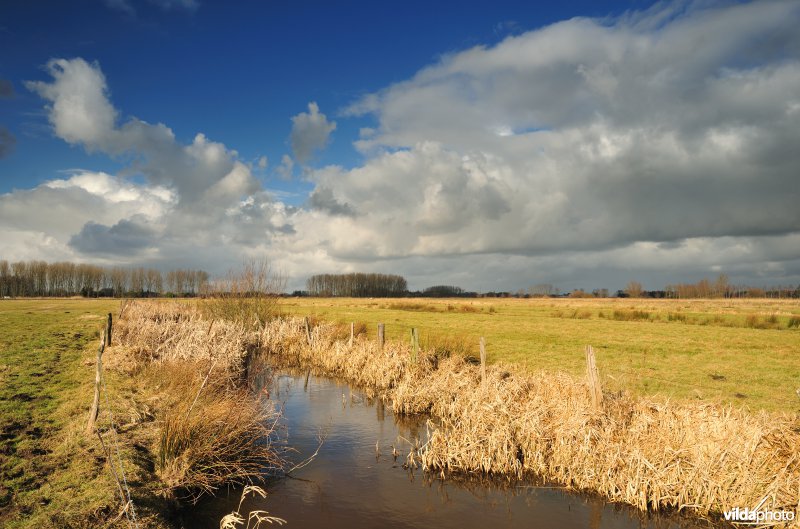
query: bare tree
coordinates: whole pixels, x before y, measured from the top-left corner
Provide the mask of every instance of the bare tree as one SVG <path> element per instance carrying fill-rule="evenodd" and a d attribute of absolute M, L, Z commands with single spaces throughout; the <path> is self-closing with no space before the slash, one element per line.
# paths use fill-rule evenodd
<path fill-rule="evenodd" d="M 282 274 L 274 272 L 266 259 L 258 260 L 251 259 L 244 262 L 240 269 L 229 271 L 225 278 L 217 281 L 210 289 L 210 300 L 202 305 L 210 312 L 212 317 L 243 322 L 248 325 L 255 324 L 262 326 L 277 315 L 277 302 L 285 287 L 286 281 Z"/>
<path fill-rule="evenodd" d="M 628 296 L 637 298 L 642 296 L 643 292 L 643 288 L 641 283 L 637 281 L 630 281 L 627 285 L 625 291 Z"/>

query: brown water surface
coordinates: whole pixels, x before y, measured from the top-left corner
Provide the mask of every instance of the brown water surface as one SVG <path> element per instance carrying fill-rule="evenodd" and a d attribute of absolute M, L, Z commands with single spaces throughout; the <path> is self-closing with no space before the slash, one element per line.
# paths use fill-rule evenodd
<path fill-rule="evenodd" d="M 607 504 L 598 498 L 570 492 L 558 487 L 513 484 L 474 479 L 445 479 L 403 465 L 415 439 L 426 440 L 427 432 L 424 421 L 396 417 L 378 401 L 367 399 L 364 394 L 337 380 L 305 375 L 277 374 L 270 385 L 271 403 L 284 409 L 285 418 L 281 430 L 282 442 L 296 451 L 287 454 L 296 463 L 306 460 L 317 449 L 320 437 L 325 438 L 317 457 L 290 477 L 268 482 L 268 497 L 245 501 L 242 511 L 244 515 L 250 510 L 261 509 L 286 520 L 290 528 L 454 528 L 672 529 L 710 527 L 704 523 L 681 518 L 644 515 L 629 507 Z M 186 510 L 183 527 L 218 528 L 220 519 L 238 506 L 240 490 L 230 490 Z M 393 458 L 393 448 L 400 454 Z"/>

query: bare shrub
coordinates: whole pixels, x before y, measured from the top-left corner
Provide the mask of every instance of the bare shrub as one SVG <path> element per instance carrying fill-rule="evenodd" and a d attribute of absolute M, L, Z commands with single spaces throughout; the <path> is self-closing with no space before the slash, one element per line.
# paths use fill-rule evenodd
<path fill-rule="evenodd" d="M 273 271 L 267 260 L 250 260 L 245 262 L 240 270 L 228 272 L 227 276 L 211 285 L 208 299 L 200 305 L 208 319 L 218 319 L 241 322 L 247 325 L 254 324 L 261 327 L 278 314 L 278 300 L 286 285 L 286 280 L 282 275 Z"/>

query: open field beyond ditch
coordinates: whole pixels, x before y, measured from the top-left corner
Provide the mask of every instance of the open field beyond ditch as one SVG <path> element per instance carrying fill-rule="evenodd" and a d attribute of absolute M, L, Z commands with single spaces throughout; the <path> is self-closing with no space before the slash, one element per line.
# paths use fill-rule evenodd
<path fill-rule="evenodd" d="M 365 323 L 368 334 L 375 335 L 378 322 L 386 323 L 386 339 L 409 339 L 411 326 L 419 329 L 421 345 L 440 344 L 476 355 L 480 336 L 485 337 L 489 362 L 508 362 L 532 371 L 562 371 L 579 376 L 585 372 L 584 345 L 594 346 L 604 388 L 685 399 L 702 399 L 748 407 L 752 410 L 799 411 L 800 399 L 796 391 L 800 386 L 800 310 L 799 300 L 745 300 L 545 299 L 406 299 L 288 298 L 280 303 L 284 313 L 335 321 Z"/>

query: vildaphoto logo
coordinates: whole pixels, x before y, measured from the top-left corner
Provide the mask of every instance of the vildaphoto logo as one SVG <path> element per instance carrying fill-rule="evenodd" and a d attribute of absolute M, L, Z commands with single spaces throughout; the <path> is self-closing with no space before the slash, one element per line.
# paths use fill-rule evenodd
<path fill-rule="evenodd" d="M 761 509 L 769 496 L 765 496 L 756 507 L 751 509 L 746 507 L 742 508 L 738 507 L 724 512 L 724 519 L 738 525 L 758 526 L 767 525 L 774 525 L 794 521 L 796 512 L 790 511 Z"/>

